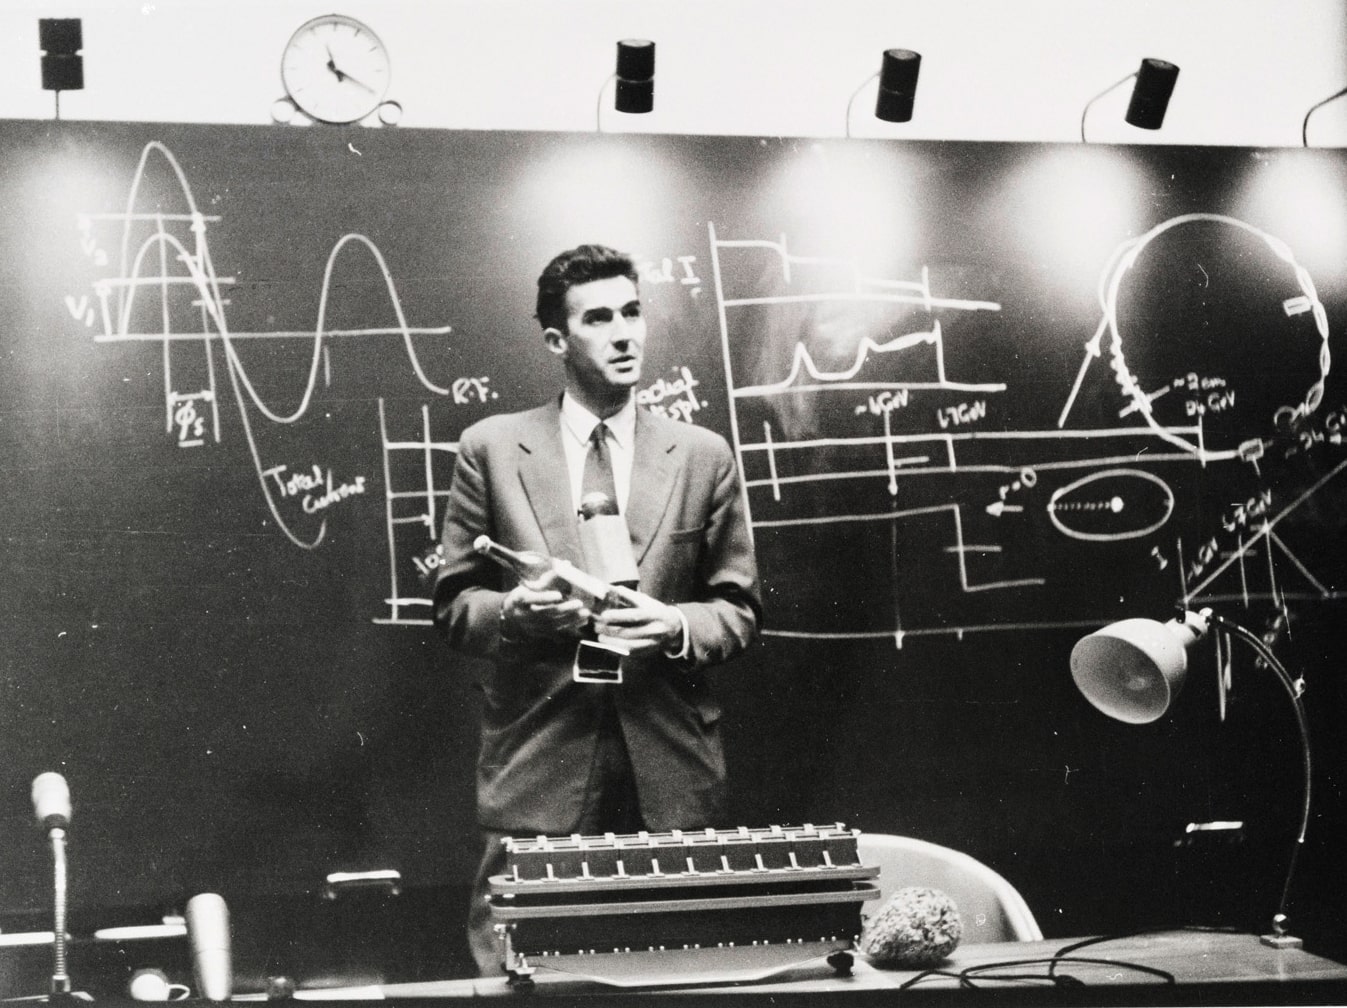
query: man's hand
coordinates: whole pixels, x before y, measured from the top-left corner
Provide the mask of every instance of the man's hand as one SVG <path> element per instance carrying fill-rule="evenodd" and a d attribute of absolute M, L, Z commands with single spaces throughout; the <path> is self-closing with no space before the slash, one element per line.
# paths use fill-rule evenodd
<path fill-rule="evenodd" d="M 591 618 L 591 613 L 581 600 L 564 596 L 560 591 L 548 588 L 535 589 L 521 584 L 514 587 L 502 600 L 501 619 L 502 635 L 509 639 L 578 637 Z"/>
<path fill-rule="evenodd" d="M 611 638 L 625 645 L 632 656 L 641 656 L 659 652 L 675 652 L 682 648 L 683 622 L 677 609 L 640 592 L 631 592 L 632 607 L 606 609 L 594 618 L 594 629 L 601 638 Z"/>

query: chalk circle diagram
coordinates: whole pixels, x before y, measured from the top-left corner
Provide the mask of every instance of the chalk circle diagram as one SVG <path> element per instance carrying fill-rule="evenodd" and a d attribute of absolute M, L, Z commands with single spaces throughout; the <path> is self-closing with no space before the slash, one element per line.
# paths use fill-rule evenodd
<path fill-rule="evenodd" d="M 1277 432 L 1290 430 L 1320 406 L 1330 366 L 1327 316 L 1312 279 L 1285 242 L 1244 221 L 1221 214 L 1193 213 L 1172 218 L 1120 246 L 1102 273 L 1099 291 L 1110 367 L 1125 400 L 1123 419 L 1139 417 L 1163 440 L 1194 454 L 1202 463 L 1234 459 L 1256 460 Z"/>

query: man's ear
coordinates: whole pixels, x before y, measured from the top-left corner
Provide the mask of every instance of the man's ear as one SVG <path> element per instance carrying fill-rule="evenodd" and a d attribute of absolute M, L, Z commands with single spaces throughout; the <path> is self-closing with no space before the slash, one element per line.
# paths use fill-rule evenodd
<path fill-rule="evenodd" d="M 566 334 L 554 327 L 548 327 L 543 330 L 544 341 L 549 351 L 560 356 L 565 353 L 567 346 L 567 339 Z"/>

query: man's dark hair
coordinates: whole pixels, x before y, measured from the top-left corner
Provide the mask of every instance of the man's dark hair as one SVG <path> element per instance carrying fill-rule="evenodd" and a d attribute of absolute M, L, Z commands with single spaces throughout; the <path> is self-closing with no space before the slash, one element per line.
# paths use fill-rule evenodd
<path fill-rule="evenodd" d="M 538 287 L 535 316 L 543 328 L 554 328 L 565 333 L 567 316 L 566 293 L 572 286 L 624 275 L 635 284 L 638 278 L 633 260 L 629 255 L 601 245 L 585 244 L 559 254 L 546 266 L 537 281 Z"/>

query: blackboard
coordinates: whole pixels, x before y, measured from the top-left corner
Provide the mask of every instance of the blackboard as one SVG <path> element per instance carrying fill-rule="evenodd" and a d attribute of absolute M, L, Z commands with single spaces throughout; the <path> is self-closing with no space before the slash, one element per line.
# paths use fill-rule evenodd
<path fill-rule="evenodd" d="M 397 868 L 411 886 L 466 882 L 474 863 L 475 669 L 447 651 L 429 623 L 423 552 L 437 531 L 459 431 L 480 416 L 545 400 L 560 379 L 531 318 L 534 277 L 554 252 L 586 240 L 634 252 L 653 331 L 641 403 L 730 438 L 743 473 L 769 612 L 762 641 L 720 675 L 739 822 L 837 821 L 949 843 L 989 860 L 1028 894 L 1049 933 L 1082 933 L 1126 923 L 1166 889 L 1171 842 L 1189 820 L 1242 819 L 1267 843 L 1250 900 L 1279 883 L 1299 782 L 1289 705 L 1243 655 L 1222 721 L 1209 658 L 1197 662 L 1181 709 L 1146 729 L 1115 725 L 1088 707 L 1071 686 L 1066 657 L 1079 634 L 1117 618 L 1210 604 L 1269 639 L 1306 684 L 1319 755 L 1318 836 L 1340 821 L 1344 535 L 1347 403 L 1337 371 L 1347 299 L 1347 155 L 1334 151 L 16 122 L 0 124 L 0 527 L 3 533 L 0 741 L 5 788 L 0 908 L 44 906 L 48 871 L 26 792 L 36 772 L 64 772 L 75 795 L 71 898 L 87 906 L 164 903 L 210 888 L 239 897 L 314 890 L 328 871 Z M 1305 858 L 1301 919 L 1341 877 L 1314 850 Z"/>

